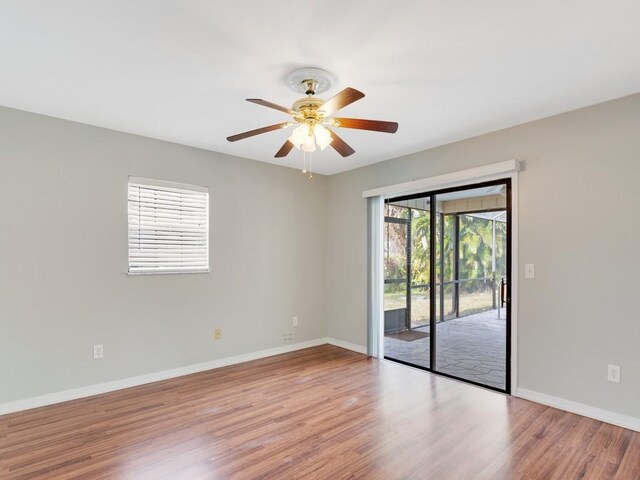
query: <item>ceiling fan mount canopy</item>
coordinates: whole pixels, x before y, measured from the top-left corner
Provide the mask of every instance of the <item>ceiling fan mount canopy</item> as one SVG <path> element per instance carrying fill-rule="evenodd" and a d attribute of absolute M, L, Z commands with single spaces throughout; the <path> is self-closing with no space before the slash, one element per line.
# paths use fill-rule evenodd
<path fill-rule="evenodd" d="M 319 68 L 311 67 L 306 67 L 295 70 L 289 74 L 286 78 L 287 83 L 292 90 L 296 92 L 308 95 L 313 95 L 323 93 L 331 89 L 335 83 L 335 76 L 328 72 Z"/>

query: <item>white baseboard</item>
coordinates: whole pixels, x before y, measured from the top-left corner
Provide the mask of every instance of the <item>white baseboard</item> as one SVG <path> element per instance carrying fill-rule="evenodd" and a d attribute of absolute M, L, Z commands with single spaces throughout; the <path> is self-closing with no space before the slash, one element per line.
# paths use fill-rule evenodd
<path fill-rule="evenodd" d="M 77 399 L 150 383 L 232 365 L 325 344 L 330 342 L 325 338 L 319 338 L 313 340 L 235 356 L 148 374 L 59 392 L 4 403 L 0 404 L 0 415 L 7 414 L 30 409 Z"/>
<path fill-rule="evenodd" d="M 633 417 L 579 403 L 526 389 L 518 388 L 515 396 L 528 400 L 587 417 L 632 430 L 640 432 L 640 418 Z"/>
<path fill-rule="evenodd" d="M 346 349 L 351 350 L 358 353 L 367 354 L 367 347 L 340 340 L 333 338 L 327 338 L 326 343 L 342 348 Z"/>
<path fill-rule="evenodd" d="M 83 387 L 0 404 L 0 416 L 11 413 L 82 398 L 191 374 L 246 362 L 325 344 L 329 344 L 366 355 L 366 347 L 332 338 L 319 338 L 313 340 L 225 358 L 187 366 L 99 384 Z M 515 396 L 625 428 L 640 432 L 640 418 L 633 417 L 552 396 L 518 387 Z"/>

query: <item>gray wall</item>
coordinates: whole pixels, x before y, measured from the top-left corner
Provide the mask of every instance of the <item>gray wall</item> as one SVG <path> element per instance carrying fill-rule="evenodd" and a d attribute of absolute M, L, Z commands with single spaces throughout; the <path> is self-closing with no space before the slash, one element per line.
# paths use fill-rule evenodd
<path fill-rule="evenodd" d="M 8 109 L 0 109 L 0 403 L 284 345 L 282 334 L 293 330 L 296 342 L 328 336 L 363 346 L 366 340 L 366 203 L 360 194 L 367 189 L 515 158 L 526 163 L 520 178 L 520 264 L 536 263 L 536 280 L 520 279 L 519 340 L 519 381 L 521 387 L 640 418 L 640 297 L 638 287 L 640 222 L 636 210 L 640 200 L 640 95 L 629 97 L 329 177 L 315 176 L 310 183 L 298 171 Z M 211 188 L 211 274 L 127 276 L 126 187 L 128 174 L 205 185 Z M 621 385 L 606 382 L 606 363 L 622 365 Z M 99 362 L 92 359 L 92 344 L 104 343 L 106 357 Z M 212 340 L 215 327 L 223 329 L 223 341 Z M 290 327 L 293 315 L 301 317 L 298 329 Z"/>
<path fill-rule="evenodd" d="M 326 177 L 317 174 L 310 182 L 298 171 L 0 107 L 0 402 L 70 389 L 326 336 Z M 127 175 L 141 176 L 209 186 L 211 199 L 210 274 L 127 276 Z M 92 345 L 104 343 L 105 359 L 92 360 Z M 295 332 L 294 342 L 283 342 L 283 332 Z M 223 340 L 213 341 L 214 328 L 222 328 Z M 300 317 L 300 327 L 291 328 L 292 316 Z"/>
<path fill-rule="evenodd" d="M 514 158 L 524 161 L 526 170 L 520 174 L 519 243 L 520 269 L 518 358 L 520 387 L 640 418 L 640 222 L 638 212 L 640 199 L 640 94 L 583 109 L 329 177 L 328 258 L 328 335 L 360 345 L 366 345 L 366 202 L 361 198 L 362 190 L 446 173 Z M 606 381 L 607 363 L 620 364 L 622 383 L 618 385 Z M 523 278 L 523 263 L 535 263 L 536 278 L 528 281 Z"/>

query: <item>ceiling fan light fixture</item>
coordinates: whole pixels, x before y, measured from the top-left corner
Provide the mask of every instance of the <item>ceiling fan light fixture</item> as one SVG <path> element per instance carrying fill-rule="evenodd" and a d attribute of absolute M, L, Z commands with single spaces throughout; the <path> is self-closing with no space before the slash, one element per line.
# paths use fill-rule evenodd
<path fill-rule="evenodd" d="M 311 125 L 305 123 L 294 129 L 291 135 L 288 139 L 297 149 L 301 149 L 307 152 L 313 152 L 317 150 L 316 146 L 323 150 L 330 145 L 333 139 L 329 131 L 321 125 L 317 124 L 311 128 Z"/>
<path fill-rule="evenodd" d="M 306 139 L 309 135 L 309 125 L 303 124 L 293 130 L 291 135 L 288 139 L 296 148 L 300 149 L 302 144 L 304 143 Z"/>
<path fill-rule="evenodd" d="M 312 152 L 316 151 L 316 143 L 314 135 L 312 134 L 310 129 L 308 129 L 309 133 L 302 144 L 301 148 L 306 152 Z"/>
<path fill-rule="evenodd" d="M 314 132 L 315 140 L 320 149 L 323 150 L 330 145 L 333 140 L 330 133 L 326 128 L 321 125 L 317 124 L 314 128 Z"/>

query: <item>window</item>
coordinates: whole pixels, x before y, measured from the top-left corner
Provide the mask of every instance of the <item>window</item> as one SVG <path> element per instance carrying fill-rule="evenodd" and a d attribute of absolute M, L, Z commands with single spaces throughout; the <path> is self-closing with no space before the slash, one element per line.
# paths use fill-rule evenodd
<path fill-rule="evenodd" d="M 128 237 L 129 265 L 128 270 L 131 274 L 206 272 L 209 268 L 208 253 L 208 222 L 209 196 L 207 187 L 195 186 L 141 178 L 129 177 L 128 190 Z"/>

